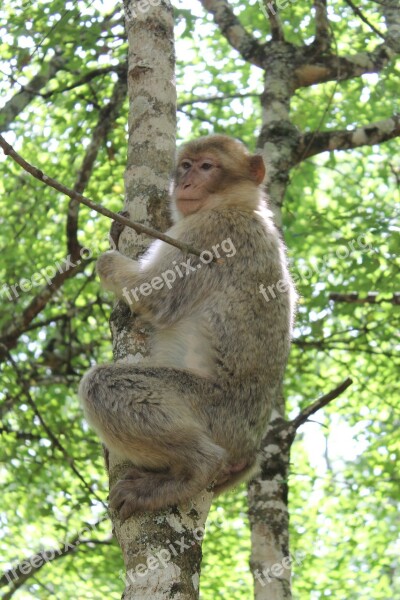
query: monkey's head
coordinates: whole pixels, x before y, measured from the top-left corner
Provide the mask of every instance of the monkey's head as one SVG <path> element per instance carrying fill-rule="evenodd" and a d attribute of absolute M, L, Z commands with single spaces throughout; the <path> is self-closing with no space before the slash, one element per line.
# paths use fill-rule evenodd
<path fill-rule="evenodd" d="M 223 135 L 214 135 L 200 138 L 185 145 L 179 153 L 175 178 L 174 197 L 177 209 L 184 217 L 192 214 L 204 207 L 211 205 L 210 200 L 218 198 L 225 203 L 234 193 L 239 183 L 247 182 L 255 190 L 263 181 L 265 174 L 265 167 L 262 157 L 258 155 L 251 155 L 240 141 Z"/>

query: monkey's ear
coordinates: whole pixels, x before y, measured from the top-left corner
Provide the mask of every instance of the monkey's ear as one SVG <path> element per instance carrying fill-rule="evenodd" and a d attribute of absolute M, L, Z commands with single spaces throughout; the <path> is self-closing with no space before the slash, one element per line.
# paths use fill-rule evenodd
<path fill-rule="evenodd" d="M 261 184 L 265 176 L 266 171 L 263 159 L 260 155 L 253 155 L 249 157 L 249 169 L 250 175 L 259 186 Z"/>

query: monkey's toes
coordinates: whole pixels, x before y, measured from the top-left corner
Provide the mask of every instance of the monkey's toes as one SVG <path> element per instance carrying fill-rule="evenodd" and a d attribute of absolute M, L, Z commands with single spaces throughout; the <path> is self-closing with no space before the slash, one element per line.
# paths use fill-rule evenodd
<path fill-rule="evenodd" d="M 138 497 L 138 480 L 142 478 L 144 474 L 142 470 L 138 468 L 132 467 L 124 474 L 123 478 L 116 483 L 111 490 L 109 496 L 109 502 L 110 508 L 119 511 L 119 516 L 122 523 L 136 512 L 144 508 Z"/>
<path fill-rule="evenodd" d="M 121 480 L 115 484 L 110 493 L 109 498 L 109 504 L 110 508 L 119 511 L 119 516 L 122 523 L 138 510 L 137 501 L 137 496 L 135 493 L 135 483 L 131 480 Z"/>

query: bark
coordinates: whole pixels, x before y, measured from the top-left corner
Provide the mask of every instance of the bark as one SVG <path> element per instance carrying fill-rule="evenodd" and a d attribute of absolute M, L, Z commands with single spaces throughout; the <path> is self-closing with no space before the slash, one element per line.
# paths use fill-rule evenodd
<path fill-rule="evenodd" d="M 284 41 L 284 33 L 280 17 L 278 13 L 274 11 L 268 10 L 268 7 L 265 7 L 265 13 L 269 20 L 272 39 L 274 41 Z M 266 0 L 263 2 L 266 3 Z"/>
<path fill-rule="evenodd" d="M 170 2 L 162 2 L 160 6 L 147 6 L 145 11 L 140 9 L 140 3 L 130 1 L 125 3 L 125 11 L 129 48 L 128 70 L 129 116 L 129 133 L 127 165 L 125 175 L 125 209 L 129 211 L 131 219 L 164 229 L 168 222 L 169 180 L 173 169 L 175 149 L 176 113 L 175 62 L 173 28 L 173 10 Z M 121 547 L 126 569 L 124 599 L 156 600 L 166 598 L 191 600 L 198 598 L 203 531 L 212 498 L 212 493 L 205 492 L 184 507 L 176 507 L 157 513 L 135 515 L 121 525 L 117 514 L 111 514 L 115 534 Z M 147 353 L 147 332 L 136 324 L 136 319 L 124 305 L 117 305 L 111 318 L 115 359 L 138 360 Z M 142 236 L 133 235 L 131 230 L 123 230 L 118 248 L 124 253 L 135 258 L 144 250 L 147 242 Z M 109 471 L 111 487 L 126 469 L 127 464 L 111 454 Z"/>
<path fill-rule="evenodd" d="M 246 31 L 239 20 L 234 14 L 229 4 L 226 0 L 199 0 L 206 10 L 212 14 L 223 35 L 227 38 L 232 47 L 236 49 L 246 61 L 258 66 L 262 67 L 265 56 L 264 49 L 265 45 L 260 43 L 259 41 Z"/>
<path fill-rule="evenodd" d="M 353 149 L 361 146 L 379 144 L 400 136 L 400 115 L 394 115 L 390 118 L 361 126 L 352 130 L 347 130 L 319 131 L 305 134 L 299 139 L 298 154 L 298 161 L 300 162 L 306 158 L 327 151 L 344 150 Z"/>
<path fill-rule="evenodd" d="M 294 438 L 293 432 L 288 428 L 288 424 L 277 411 L 273 416 L 266 436 L 263 442 L 262 469 L 260 476 L 253 482 L 249 486 L 248 500 L 251 531 L 252 549 L 250 562 L 254 579 L 254 591 L 256 600 L 282 600 L 291 598 L 291 588 L 290 584 L 292 559 L 289 550 L 289 542 L 288 483 L 288 473 L 290 457 L 290 449 Z M 279 410 L 283 408 L 281 403 Z"/>
<path fill-rule="evenodd" d="M 315 18 L 315 37 L 314 44 L 318 47 L 319 51 L 324 52 L 330 49 L 332 39 L 330 25 L 328 16 L 327 11 L 327 0 L 314 0 Z"/>
<path fill-rule="evenodd" d="M 291 447 L 299 427 L 303 424 L 314 414 L 326 406 L 344 392 L 352 383 L 352 379 L 346 379 L 343 383 L 308 406 L 292 421 L 285 420 L 277 411 L 272 417 L 263 445 L 262 471 L 260 477 L 249 485 L 249 516 L 251 527 L 252 550 L 251 565 L 255 583 L 255 599 L 260 600 L 282 600 L 291 598 L 290 576 L 293 562 L 301 566 L 303 557 L 297 552 L 289 552 L 289 541 L 288 483 Z M 281 401 L 280 410 L 284 406 Z"/>

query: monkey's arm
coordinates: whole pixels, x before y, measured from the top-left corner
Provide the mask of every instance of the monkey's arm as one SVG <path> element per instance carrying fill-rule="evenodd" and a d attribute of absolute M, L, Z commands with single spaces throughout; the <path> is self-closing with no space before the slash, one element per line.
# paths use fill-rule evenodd
<path fill-rule="evenodd" d="M 156 321 L 162 324 L 169 324 L 174 322 L 193 311 L 193 307 L 200 301 L 208 297 L 219 287 L 224 276 L 225 267 L 218 264 L 204 264 L 197 257 L 193 257 L 184 259 L 181 252 L 169 248 L 161 258 L 159 254 L 157 259 L 149 264 L 142 264 L 127 257 L 116 251 L 108 251 L 97 260 L 97 270 L 103 286 L 128 304 L 133 311 L 141 312 L 150 316 L 152 321 Z"/>
<path fill-rule="evenodd" d="M 125 287 L 130 289 L 141 284 L 141 276 L 139 264 L 138 262 L 123 255 L 116 250 L 106 252 L 99 257 L 96 264 L 96 269 L 101 281 L 103 287 L 113 292 L 118 298 L 123 298 L 123 291 Z"/>

